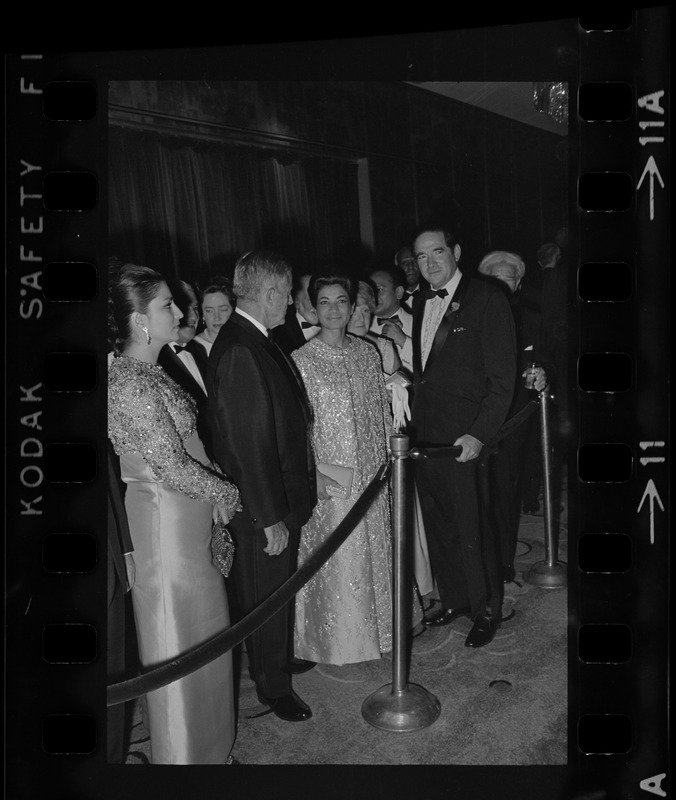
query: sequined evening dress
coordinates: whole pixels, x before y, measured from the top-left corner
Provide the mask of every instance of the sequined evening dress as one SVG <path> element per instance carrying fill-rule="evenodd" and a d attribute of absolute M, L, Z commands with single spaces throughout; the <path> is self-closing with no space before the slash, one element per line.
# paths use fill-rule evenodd
<path fill-rule="evenodd" d="M 211 562 L 210 542 L 213 504 L 220 504 L 232 510 L 239 507 L 239 495 L 235 487 L 213 472 L 195 430 L 195 401 L 158 366 L 121 355 L 110 363 L 108 381 L 108 435 L 120 458 L 121 474 L 126 486 L 125 503 L 133 544 L 136 573 L 132 596 L 140 659 L 144 669 L 169 661 L 230 626 L 224 578 Z M 225 762 L 234 742 L 235 726 L 231 653 L 227 653 L 191 674 L 147 695 L 148 720 L 153 764 L 216 764 Z"/>
<path fill-rule="evenodd" d="M 291 354 L 303 378 L 314 416 L 313 443 L 317 463 L 329 463 L 354 468 L 352 495 L 346 499 L 319 500 L 308 523 L 302 528 L 298 560 L 301 565 L 337 526 L 387 458 L 387 444 L 392 430 L 391 413 L 378 353 L 370 343 L 348 334 L 343 348 L 331 346 L 316 338 Z M 377 659 L 392 648 L 392 539 L 389 492 L 385 489 L 379 495 L 362 520 L 339 549 L 307 584 L 296 594 L 294 648 L 296 657 L 321 663 L 341 665 Z"/>

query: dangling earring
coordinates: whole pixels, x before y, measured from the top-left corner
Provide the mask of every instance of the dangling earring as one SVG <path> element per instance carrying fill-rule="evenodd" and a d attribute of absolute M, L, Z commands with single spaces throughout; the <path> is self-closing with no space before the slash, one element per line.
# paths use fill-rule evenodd
<path fill-rule="evenodd" d="M 151 341 L 151 336 L 149 335 L 148 328 L 144 326 L 142 329 L 146 335 L 147 339 L 147 344 L 150 345 L 152 340 Z"/>

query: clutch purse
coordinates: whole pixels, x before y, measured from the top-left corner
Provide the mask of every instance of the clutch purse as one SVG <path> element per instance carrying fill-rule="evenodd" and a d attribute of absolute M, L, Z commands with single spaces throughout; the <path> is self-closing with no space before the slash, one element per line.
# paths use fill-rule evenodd
<path fill-rule="evenodd" d="M 226 524 L 219 518 L 213 522 L 211 543 L 212 559 L 213 564 L 217 567 L 224 577 L 228 576 L 233 561 L 234 553 L 234 545 L 232 537 Z"/>
<path fill-rule="evenodd" d="M 404 370 L 397 370 L 385 378 L 385 385 L 390 386 L 394 384 L 399 385 L 406 388 L 412 384 L 412 382 L 410 378 Z"/>
<path fill-rule="evenodd" d="M 329 495 L 344 499 L 350 496 L 354 472 L 352 468 L 342 466 L 333 464 L 321 463 L 316 466 L 320 472 L 336 481 L 341 485 L 340 489 L 331 485 L 327 487 L 326 491 Z"/>

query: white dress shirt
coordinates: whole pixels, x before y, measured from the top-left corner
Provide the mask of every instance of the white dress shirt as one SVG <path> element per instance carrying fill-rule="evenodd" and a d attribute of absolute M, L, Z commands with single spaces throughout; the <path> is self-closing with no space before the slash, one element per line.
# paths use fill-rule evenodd
<path fill-rule="evenodd" d="M 412 311 L 414 297 L 419 293 L 421 288 L 419 282 L 416 286 L 411 289 L 406 289 L 404 294 L 409 295 L 402 300 L 402 305 L 409 309 L 409 311 Z"/>
<path fill-rule="evenodd" d="M 234 312 L 242 316 L 248 320 L 268 338 L 268 331 L 263 324 L 256 319 L 252 316 L 238 307 L 236 307 Z"/>
<path fill-rule="evenodd" d="M 440 289 L 445 288 L 448 292 L 447 296 L 442 298 L 437 296 L 427 300 L 425 304 L 421 335 L 421 346 L 422 364 L 424 369 L 428 357 L 439 325 L 450 303 L 461 278 L 461 273 L 459 269 L 456 269 L 455 273 L 445 286 L 438 288 Z"/>
<path fill-rule="evenodd" d="M 310 327 L 303 327 L 303 323 L 309 322 L 299 313 L 301 312 L 296 311 L 296 315 L 298 323 L 305 337 L 306 341 L 308 341 L 319 333 L 321 329 L 319 325 Z"/>
<path fill-rule="evenodd" d="M 206 395 L 207 391 L 200 371 L 192 354 L 184 349 L 177 352 L 177 356 L 195 379 Z M 205 349 L 208 356 L 212 347 L 213 343 L 205 338 L 202 334 L 198 334 L 195 338 Z"/>

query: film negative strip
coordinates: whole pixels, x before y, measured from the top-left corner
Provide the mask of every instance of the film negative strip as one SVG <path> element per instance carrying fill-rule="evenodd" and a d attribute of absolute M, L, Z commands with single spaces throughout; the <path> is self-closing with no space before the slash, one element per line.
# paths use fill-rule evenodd
<path fill-rule="evenodd" d="M 214 119 L 187 103 L 183 82 L 247 80 L 240 102 L 258 81 L 444 82 L 523 81 L 565 84 L 568 92 L 568 227 L 574 242 L 569 347 L 571 441 L 568 458 L 569 552 L 558 585 L 568 592 L 567 757 L 561 760 L 454 762 L 453 758 L 399 766 L 385 775 L 347 763 L 344 782 L 306 765 L 274 774 L 275 795 L 343 797 L 391 796 L 598 799 L 668 797 L 669 418 L 668 413 L 669 345 L 669 10 L 665 6 L 511 25 L 504 19 L 494 28 L 269 45 L 149 52 L 17 52 L 6 57 L 7 158 L 6 383 L 7 475 L 6 479 L 7 783 L 9 797 L 137 798 L 146 794 L 256 797 L 269 790 L 270 768 L 222 775 L 214 769 L 140 775 L 108 760 L 106 691 L 109 675 L 108 584 L 106 421 L 106 265 L 110 254 L 110 121 L 117 125 L 115 146 L 130 147 L 120 132 L 134 128 L 148 135 L 148 116 L 171 118 L 176 137 L 197 121 L 200 137 L 213 142 Z M 297 135 L 299 120 L 322 112 L 315 105 L 269 136 L 268 144 Z M 174 114 L 133 92 L 161 93 L 179 98 Z M 363 235 L 378 240 L 378 221 L 361 219 Z M 246 142 L 246 125 L 237 123 L 229 133 Z M 515 173 L 483 164 L 503 181 Z M 397 133 L 372 130 L 370 135 L 380 142 Z M 462 62 L 447 54 L 464 46 Z M 373 179 L 372 192 L 388 190 Z"/>

